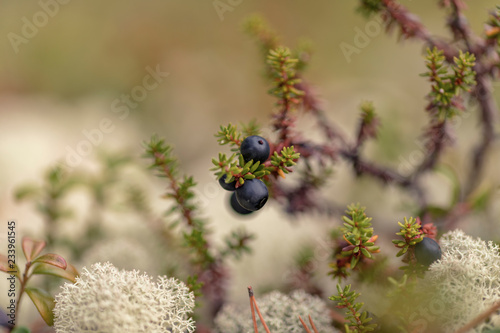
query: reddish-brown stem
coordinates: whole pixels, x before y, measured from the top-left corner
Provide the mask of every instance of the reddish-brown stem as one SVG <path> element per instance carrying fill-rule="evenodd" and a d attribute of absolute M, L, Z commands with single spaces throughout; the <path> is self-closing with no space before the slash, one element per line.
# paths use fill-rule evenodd
<path fill-rule="evenodd" d="M 28 273 L 29 269 L 31 266 L 31 261 L 28 261 L 26 264 L 24 273 L 23 274 L 22 278 L 19 279 L 20 285 L 20 289 L 18 298 L 16 303 L 16 307 L 14 315 L 15 320 L 17 321 L 18 319 L 18 313 L 20 305 L 21 300 L 24 293 L 27 282 L 29 278 Z M 10 332 L 16 327 L 14 326 L 10 328 L 9 332 Z"/>
<path fill-rule="evenodd" d="M 342 326 L 345 322 L 346 324 L 346 320 L 343 315 L 333 310 L 330 310 L 330 317 L 335 321 L 341 324 Z"/>
<path fill-rule="evenodd" d="M 313 328 L 314 332 L 317 333 L 318 333 L 318 331 L 313 321 L 311 316 L 309 314 L 308 318 L 312 328 Z"/>
<path fill-rule="evenodd" d="M 253 291 L 251 286 L 249 286 L 248 289 L 250 304 L 251 311 L 254 328 L 255 333 L 258 333 L 258 329 L 255 314 L 254 305 L 254 298 Z"/>
<path fill-rule="evenodd" d="M 254 297 L 253 301 L 254 301 L 255 308 L 260 319 L 263 325 L 266 332 L 267 333 L 271 333 L 262 315 L 263 314 L 261 314 L 256 301 Z"/>
<path fill-rule="evenodd" d="M 453 58 L 458 52 L 447 43 L 432 37 L 428 30 L 403 6 L 398 2 L 394 0 L 382 0 L 382 4 L 387 12 L 385 19 L 388 24 L 395 22 L 399 26 L 402 35 L 406 38 L 414 38 L 419 39 L 427 43 L 431 48 L 435 47 L 443 51 L 445 56 L 448 61 L 453 61 Z"/>
<path fill-rule="evenodd" d="M 388 30 L 396 27 L 404 38 L 421 41 L 431 48 L 435 47 L 442 51 L 447 62 L 453 64 L 460 48 L 475 55 L 476 61 L 475 70 L 477 85 L 470 97 L 478 101 L 481 113 L 482 139 L 475 149 L 468 177 L 466 180 L 460 203 L 464 203 L 467 198 L 476 188 L 481 179 L 489 150 L 495 138 L 494 122 L 498 109 L 491 93 L 491 78 L 500 60 L 498 56 L 492 57 L 494 43 L 489 42 L 476 36 L 468 24 L 463 13 L 465 5 L 463 0 L 448 0 L 447 5 L 450 10 L 448 25 L 456 37 L 456 41 L 448 42 L 441 38 L 433 36 L 414 14 L 410 12 L 396 0 L 381 0 L 382 9 L 381 14 Z M 422 175 L 435 167 L 443 153 L 448 135 L 449 122 L 439 122 L 432 117 L 426 156 L 410 175 L 403 175 L 396 169 L 379 165 L 362 157 L 359 148 L 362 143 L 359 131 L 356 139 L 350 140 L 342 131 L 329 121 L 321 109 L 321 104 L 309 84 L 303 80 L 294 87 L 304 92 L 302 102 L 303 108 L 317 119 L 318 126 L 325 134 L 327 142 L 323 144 L 304 146 L 302 155 L 305 160 L 309 148 L 311 157 L 321 155 L 321 163 L 324 157 L 335 161 L 338 156 L 352 163 L 356 175 L 367 175 L 388 184 L 394 184 L 413 194 L 421 211 L 426 212 L 428 205 L 427 194 L 421 186 Z M 287 124 L 289 104 L 294 102 L 282 97 L 280 111 L 275 117 L 274 122 L 275 128 L 279 133 L 280 140 L 295 144 L 301 141 L 291 136 Z M 450 216 L 450 220 L 446 224 L 454 223 L 464 216 Z M 459 72 L 456 84 L 463 84 Z"/>
<path fill-rule="evenodd" d="M 473 191 L 481 178 L 484 168 L 487 152 L 493 141 L 495 136 L 494 131 L 494 120 L 496 114 L 498 114 L 498 109 L 494 99 L 491 93 L 491 80 L 483 75 L 477 75 L 476 79 L 477 83 L 474 96 L 475 96 L 480 106 L 481 112 L 482 138 L 480 144 L 476 147 L 472 164 L 469 171 L 469 175 L 466 186 L 465 193 L 467 195 Z"/>
<path fill-rule="evenodd" d="M 248 289 L 250 300 L 252 303 L 253 301 L 253 306 L 255 306 L 255 309 L 258 315 L 260 320 L 263 325 L 266 332 L 267 333 L 271 333 L 259 309 L 253 293 L 253 290 L 251 286 L 249 286 Z M 253 322 L 255 323 L 255 321 Z M 254 325 L 255 328 L 255 324 Z"/>
<path fill-rule="evenodd" d="M 172 171 L 168 166 L 165 160 L 165 155 L 157 151 L 155 151 L 153 155 L 155 159 L 155 165 L 160 166 L 165 176 L 169 179 L 170 187 L 173 192 L 173 197 L 179 206 L 180 208 L 181 214 L 185 221 L 187 225 L 193 228 L 196 228 L 195 221 L 193 217 L 193 210 L 189 207 L 187 205 L 183 196 L 180 191 L 180 188 L 176 179 Z M 205 250 L 209 248 L 209 244 L 204 235 L 202 235 L 204 243 L 203 247 L 196 246 L 196 254 L 200 256 L 203 260 L 207 258 Z M 208 259 L 210 261 L 212 260 Z"/>
<path fill-rule="evenodd" d="M 376 163 L 367 161 L 362 158 L 357 150 L 348 141 L 330 122 L 321 110 L 313 109 L 315 110 L 309 110 L 315 115 L 318 120 L 318 123 L 329 140 L 339 142 L 342 148 L 339 149 L 340 156 L 353 163 L 354 170 L 358 176 L 365 174 L 369 175 L 381 181 L 385 184 L 392 183 L 410 191 L 415 195 L 420 207 L 423 208 L 427 206 L 427 200 L 425 194 L 418 184 L 417 179 L 410 177 L 405 177 L 401 175 L 396 171 L 390 168 L 378 165 Z M 308 91 L 307 86 L 303 91 Z M 335 156 L 331 156 L 333 160 Z"/>
<path fill-rule="evenodd" d="M 467 177 L 461 199 L 447 217 L 445 223 L 446 228 L 450 229 L 464 216 L 470 211 L 470 207 L 466 201 L 476 188 L 480 182 L 483 176 L 486 161 L 488 156 L 488 152 L 495 139 L 494 124 L 496 119 L 495 118 L 499 111 L 494 98 L 493 99 L 491 80 L 488 73 L 482 70 L 482 65 L 477 62 L 476 67 L 477 74 L 476 79 L 477 84 L 472 94 L 473 97 L 477 100 L 480 107 L 480 118 L 482 129 L 482 137 L 479 144 L 474 148 L 472 162 L 469 168 L 469 173 Z"/>
<path fill-rule="evenodd" d="M 274 125 L 277 130 L 279 130 L 279 140 L 288 146 L 289 134 L 290 136 L 289 129 L 288 118 L 288 114 L 291 108 L 291 102 L 288 96 L 285 94 L 278 104 L 282 105 L 281 106 L 280 112 L 275 116 L 276 118 Z M 279 86 L 287 86 L 289 91 L 292 86 L 288 81 L 290 79 L 286 73 L 285 66 L 286 59 L 283 59 L 280 63 L 281 70 L 280 77 L 284 80 Z"/>
<path fill-rule="evenodd" d="M 239 183 L 239 178 L 244 178 L 245 175 L 251 174 L 250 172 L 243 174 L 241 172 L 239 173 L 234 173 L 230 171 L 230 168 L 228 164 L 225 168 L 225 171 L 231 175 L 233 177 L 234 177 L 235 184 L 235 188 L 239 188 L 241 185 L 240 181 Z M 220 166 L 222 166 L 222 163 L 219 163 Z"/>
<path fill-rule="evenodd" d="M 472 320 L 464 326 L 455 332 L 456 333 L 464 333 L 468 332 L 475 327 L 487 319 L 493 314 L 500 309 L 500 302 L 497 302 L 492 306 L 484 312 Z"/>
<path fill-rule="evenodd" d="M 299 318 L 300 321 L 307 333 L 312 333 L 304 321 L 301 317 L 300 315 Z"/>
<path fill-rule="evenodd" d="M 444 149 L 446 137 L 446 127 L 447 123 L 445 120 L 436 124 L 432 125 L 432 135 L 430 135 L 429 140 L 432 141 L 428 143 L 428 149 L 426 157 L 417 168 L 411 177 L 416 177 L 422 173 L 435 167 L 439 157 Z"/>
<path fill-rule="evenodd" d="M 465 3 L 461 0 L 451 0 L 450 2 L 452 10 L 449 21 L 449 25 L 453 33 L 456 37 L 461 38 L 464 42 L 467 49 L 472 53 L 476 54 L 477 57 L 484 52 L 483 47 L 478 47 L 479 45 L 473 43 L 475 37 L 467 22 L 467 20 L 462 12 L 465 7 Z"/>
<path fill-rule="evenodd" d="M 348 309 L 352 314 L 355 319 L 358 326 L 361 326 L 362 324 L 361 320 L 356 315 L 356 310 L 350 302 L 347 302 L 347 298 L 342 294 L 341 295 L 342 299 L 345 301 L 346 305 L 341 307 L 345 308 L 349 308 Z"/>
<path fill-rule="evenodd" d="M 238 139 L 233 138 L 233 136 L 230 136 L 229 139 L 229 141 L 233 142 L 235 144 L 239 147 L 241 146 L 241 141 Z"/>
<path fill-rule="evenodd" d="M 162 169 L 164 173 L 168 178 L 170 183 L 170 186 L 174 194 L 174 198 L 181 208 L 181 211 L 184 218 L 189 226 L 193 226 L 194 224 L 192 216 L 192 211 L 185 204 L 184 198 L 182 196 L 176 179 L 172 173 L 170 169 L 165 163 L 164 155 L 156 151 L 154 154 L 155 159 L 155 163 L 161 165 Z"/>

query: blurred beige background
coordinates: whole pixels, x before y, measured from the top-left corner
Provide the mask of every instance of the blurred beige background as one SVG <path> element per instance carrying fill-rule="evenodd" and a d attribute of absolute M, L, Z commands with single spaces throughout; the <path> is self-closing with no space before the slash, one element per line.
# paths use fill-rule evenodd
<path fill-rule="evenodd" d="M 103 119 L 109 119 L 107 127 L 112 127 L 92 149 L 125 150 L 139 157 L 142 153 L 141 142 L 155 132 L 174 145 L 184 171 L 195 176 L 200 183 L 199 190 L 207 198 L 206 213 L 213 223 L 215 239 L 241 222 L 259 235 L 254 255 L 236 266 L 234 272 L 235 284 L 231 286 L 232 299 L 245 299 L 244 285 L 253 284 L 271 285 L 285 273 L 292 248 L 324 238 L 325 226 L 338 225 L 338 221 L 316 216 L 299 218 L 295 223 L 271 204 L 254 219 L 243 222 L 226 212 L 225 193 L 221 190 L 212 191 L 213 177 L 209 172 L 211 157 L 221 151 L 213 137 L 219 125 L 256 119 L 266 125 L 275 101 L 266 94 L 269 86 L 261 75 L 263 66 L 257 45 L 241 31 L 241 21 L 252 13 L 260 13 L 280 35 L 284 44 L 293 47 L 302 36 L 314 44 L 314 55 L 305 77 L 317 87 L 329 116 L 350 133 L 355 129 L 360 101 L 372 100 L 380 114 L 383 125 L 378 143 L 369 143 L 366 154 L 395 167 L 413 151 L 420 149 L 416 143 L 427 118 L 424 109 L 429 86 L 419 74 L 425 70 L 422 44 L 411 41 L 397 42 L 397 35 L 378 34 L 348 62 L 339 46 L 343 42 L 353 45 L 357 29 L 365 30 L 367 21 L 355 12 L 357 1 L 223 1 L 232 9 L 219 15 L 212 1 L 68 1 L 64 4 L 50 0 L 17 2 L 0 0 L 0 154 L 1 158 L 0 195 L 1 244 L 5 244 L 5 222 L 9 219 L 17 219 L 19 237 L 25 234 L 37 234 L 44 226 L 30 205 L 14 203 L 12 194 L 15 187 L 28 181 L 36 182 L 47 168 L 66 159 L 68 149 L 75 149 L 85 137 L 82 131 L 91 131 L 99 127 Z M 362 179 L 357 187 L 351 187 L 355 177 L 341 164 L 331 182 L 331 194 L 342 205 L 356 200 L 368 207 L 368 213 L 381 219 L 380 224 L 392 223 L 406 215 L 400 190 L 382 187 L 370 180 Z M 469 165 L 463 156 L 477 140 L 476 115 L 472 114 L 460 124 L 457 146 L 446 155 L 446 162 L 461 172 Z M 437 8 L 436 1 L 415 1 L 401 0 L 402 4 L 412 9 L 433 32 L 449 36 L 444 26 L 445 12 Z M 495 7 L 496 1 L 470 1 L 467 13 L 474 31 L 480 32 L 489 10 Z M 447 203 L 450 193 L 446 178 L 432 177 L 429 181 L 435 203 Z M 116 109 L 116 98 L 135 92 L 147 91 L 143 100 L 134 105 L 127 116 Z M 153 68 L 169 73 L 151 90 L 136 89 Z M 152 192 L 159 195 L 164 185 L 151 177 Z M 490 181 L 499 182 L 499 178 L 490 167 Z M 90 155 L 82 158 L 82 167 L 91 159 Z M 157 200 L 159 212 L 163 209 L 162 200 Z M 34 30 L 25 26 L 38 22 Z M 496 147 L 495 159 L 500 158 Z"/>

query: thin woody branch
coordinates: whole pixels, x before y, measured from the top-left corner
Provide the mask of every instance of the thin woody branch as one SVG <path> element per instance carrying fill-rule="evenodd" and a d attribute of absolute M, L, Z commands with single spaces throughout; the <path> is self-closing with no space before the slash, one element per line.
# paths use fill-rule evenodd
<path fill-rule="evenodd" d="M 417 18 L 398 2 L 393 0 L 382 0 L 382 4 L 386 12 L 382 16 L 387 25 L 387 29 L 390 30 L 394 25 L 398 25 L 401 34 L 406 38 L 413 38 L 422 40 L 431 48 L 435 47 L 439 49 L 443 50 L 445 56 L 448 61 L 452 61 L 454 56 L 456 56 L 457 51 L 447 43 L 432 36 L 427 29 Z"/>
<path fill-rule="evenodd" d="M 498 113 L 498 108 L 494 99 L 491 93 L 492 89 L 491 80 L 484 75 L 476 76 L 477 84 L 474 93 L 474 95 L 478 102 L 480 107 L 480 112 L 482 132 L 482 139 L 475 149 L 472 164 L 470 167 L 469 174 L 465 188 L 465 195 L 472 193 L 482 177 L 484 170 L 484 165 L 487 157 L 487 153 L 495 137 L 494 128 L 495 118 Z"/>
<path fill-rule="evenodd" d="M 484 312 L 472 320 L 463 327 L 456 331 L 454 332 L 457 333 L 464 333 L 469 332 L 469 331 L 483 322 L 491 316 L 500 309 L 500 300 Z"/>

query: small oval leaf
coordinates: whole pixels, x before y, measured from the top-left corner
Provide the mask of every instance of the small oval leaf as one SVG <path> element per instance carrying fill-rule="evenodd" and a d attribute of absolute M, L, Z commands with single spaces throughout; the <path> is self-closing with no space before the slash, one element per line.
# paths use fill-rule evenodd
<path fill-rule="evenodd" d="M 46 241 L 40 241 L 34 240 L 28 237 L 23 237 L 22 242 L 22 246 L 23 252 L 28 262 L 32 260 L 33 258 L 37 257 L 46 245 Z"/>
<path fill-rule="evenodd" d="M 54 318 L 53 310 L 55 305 L 54 300 L 48 293 L 43 290 L 33 287 L 27 287 L 25 290 L 28 295 L 31 299 L 38 310 L 40 314 L 44 320 L 49 326 L 53 326 L 53 322 Z"/>
<path fill-rule="evenodd" d="M 363 248 L 360 248 L 362 253 L 366 258 L 370 258 L 371 260 L 372 256 L 371 253 L 365 248 L 361 247 Z"/>
<path fill-rule="evenodd" d="M 0 254 L 0 271 L 7 272 L 9 268 L 8 261 L 8 259 L 6 255 Z"/>
<path fill-rule="evenodd" d="M 20 278 L 20 273 L 17 264 L 15 264 L 9 263 L 8 257 L 2 254 L 0 254 L 0 271 L 10 274 L 12 274 L 18 278 L 19 280 Z"/>
<path fill-rule="evenodd" d="M 64 269 L 66 269 L 67 265 L 66 261 L 65 260 L 62 256 L 56 254 L 48 253 L 50 254 L 45 254 L 33 260 L 33 263 L 44 263 Z"/>
<path fill-rule="evenodd" d="M 65 270 L 61 268 L 57 267 L 44 263 L 38 263 L 36 266 L 35 264 L 32 274 L 37 274 L 50 275 L 66 279 L 74 283 L 76 282 L 76 278 L 79 274 L 75 267 L 70 264 L 68 264 Z"/>
<path fill-rule="evenodd" d="M 353 256 L 351 260 L 351 267 L 349 268 L 353 269 L 355 268 L 357 263 L 358 263 L 359 259 L 359 257 Z"/>

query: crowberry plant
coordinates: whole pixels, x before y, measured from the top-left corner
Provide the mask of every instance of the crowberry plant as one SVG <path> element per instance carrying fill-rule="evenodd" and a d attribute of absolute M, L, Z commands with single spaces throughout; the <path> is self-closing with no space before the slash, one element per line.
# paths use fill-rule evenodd
<path fill-rule="evenodd" d="M 343 216 L 344 226 L 341 230 L 344 243 L 339 249 L 341 251 L 335 251 L 334 255 L 337 260 L 330 264 L 332 270 L 329 274 L 339 278 L 346 278 L 349 274 L 348 269 L 354 269 L 360 261 L 373 258 L 372 254 L 380 252 L 379 246 L 374 245 L 379 236 L 373 234 L 373 230 L 371 222 L 372 219 L 365 214 L 365 207 L 361 207 L 359 204 L 355 205 L 349 205 L 345 216 Z"/>
<path fill-rule="evenodd" d="M 104 158 L 102 175 L 93 177 L 92 171 L 72 174 L 55 167 L 46 176 L 43 185 L 23 187 L 17 193 L 18 200 L 32 200 L 44 219 L 48 247 L 63 247 L 79 264 L 92 247 L 117 236 L 101 226 L 115 206 L 136 213 L 135 220 L 144 221 L 153 233 L 179 260 L 173 264 L 163 253 L 143 261 L 162 273 L 156 281 L 135 270 L 119 270 L 108 263 L 86 266 L 81 276 L 60 256 L 53 254 L 40 255 L 44 242 L 22 241 L 27 264 L 23 273 L 13 266 L 21 288 L 16 304 L 27 293 L 48 325 L 55 323 L 55 331 L 138 332 L 250 332 L 312 332 L 341 330 L 345 332 L 483 332 L 499 330 L 499 256 L 497 244 L 473 238 L 454 228 L 472 218 L 482 221 L 476 214 L 493 201 L 497 184 L 490 184 L 484 175 L 498 137 L 498 110 L 491 87 L 500 66 L 500 8 L 491 13 L 483 32 L 478 36 L 465 18 L 465 0 L 442 0 L 438 2 L 447 17 L 448 37 L 435 37 L 420 20 L 397 0 L 359 0 L 358 11 L 367 18 L 377 16 L 387 32 L 397 31 L 402 38 L 422 42 L 426 51 L 424 77 L 430 84 L 423 112 L 427 120 L 423 133 L 422 158 L 404 174 L 397 168 L 370 157 L 367 147 L 382 136 L 386 120 L 370 100 L 361 103 L 356 124 L 351 134 L 335 122 L 304 73 L 311 58 L 311 49 L 305 42 L 294 48 L 286 47 L 262 19 L 253 16 L 243 26 L 260 46 L 269 93 L 274 100 L 269 121 L 259 120 L 270 131 L 263 131 L 257 122 L 222 125 L 214 137 L 224 150 L 212 159 L 214 179 L 227 193 L 229 205 L 237 214 L 255 216 L 268 202 L 277 206 L 291 220 L 301 214 L 322 214 L 332 237 L 326 240 L 320 236 L 303 257 L 286 272 L 270 270 L 261 262 L 244 267 L 257 275 L 265 271 L 273 276 L 265 288 L 276 289 L 260 299 L 260 310 L 253 289 L 249 288 L 250 308 L 241 308 L 229 301 L 230 284 L 234 262 L 251 252 L 255 235 L 238 225 L 219 240 L 217 226 L 212 227 L 200 203 L 195 178 L 182 172 L 173 147 L 156 135 L 144 144 L 145 156 L 164 186 L 165 214 L 157 214 L 148 205 L 141 187 L 134 183 L 115 190 L 123 165 L 132 164 L 130 157 Z M 391 248 L 384 231 L 389 232 L 382 222 L 387 219 L 397 229 L 394 217 L 386 218 L 386 208 L 377 212 L 357 204 L 348 205 L 344 215 L 340 218 L 348 194 L 343 187 L 337 196 L 330 195 L 331 179 L 345 165 L 352 173 L 352 179 L 375 180 L 397 192 L 411 203 L 402 207 L 416 218 L 403 218 Z M 469 156 L 459 163 L 469 166 L 465 175 L 446 165 L 445 155 L 459 133 L 456 123 L 466 110 L 478 115 L 480 130 Z M 57 231 L 72 216 L 64 200 L 76 185 L 82 186 L 93 195 L 92 215 L 79 239 L 66 239 Z M 31 284 L 32 275 L 57 275 L 70 281 L 55 298 Z M 437 202 L 430 183 L 439 171 L 453 182 L 445 203 Z M 314 136 L 298 126 L 305 118 L 315 126 Z M 21 331 L 21 327 L 8 327 L 0 311 L 0 324 L 10 332 Z M 338 292 L 330 296 L 334 282 L 325 280 L 327 264 Z M 109 192 L 124 193 L 126 200 L 117 204 Z M 0 270 L 8 271 L 8 259 L 1 255 Z M 364 196 L 373 195 L 369 187 L 361 186 Z M 400 257 L 403 264 L 399 269 L 391 256 Z"/>
<path fill-rule="evenodd" d="M 343 289 L 337 284 L 337 290 L 338 294 L 330 297 L 331 300 L 336 302 L 338 308 L 345 308 L 347 314 L 346 318 L 349 322 L 345 325 L 346 333 L 362 333 L 374 331 L 377 326 L 376 324 L 369 324 L 372 320 L 367 311 L 360 311 L 364 303 L 356 303 L 356 298 L 361 294 L 351 291 L 351 285 L 346 285 Z"/>
<path fill-rule="evenodd" d="M 285 179 L 285 174 L 292 171 L 290 167 L 294 166 L 300 154 L 295 151 L 294 147 L 283 147 L 280 153 L 275 150 L 270 157 L 270 149 L 268 141 L 262 137 L 257 135 L 252 135 L 247 137 L 242 140 L 243 134 L 237 130 L 237 127 L 230 124 L 226 127 L 221 127 L 221 129 L 216 135 L 219 139 L 219 144 L 224 145 L 229 144 L 236 148 L 234 153 L 229 157 L 224 154 L 219 154 L 219 159 L 212 159 L 214 166 L 211 170 L 216 171 L 215 175 L 218 177 L 220 186 L 229 191 L 235 190 L 237 202 L 244 210 L 255 211 L 261 209 L 267 202 L 269 195 L 269 191 L 265 182 L 269 183 L 271 175 L 279 175 Z M 231 200 L 231 207 L 240 214 L 241 210 L 235 208 L 234 204 Z"/>

